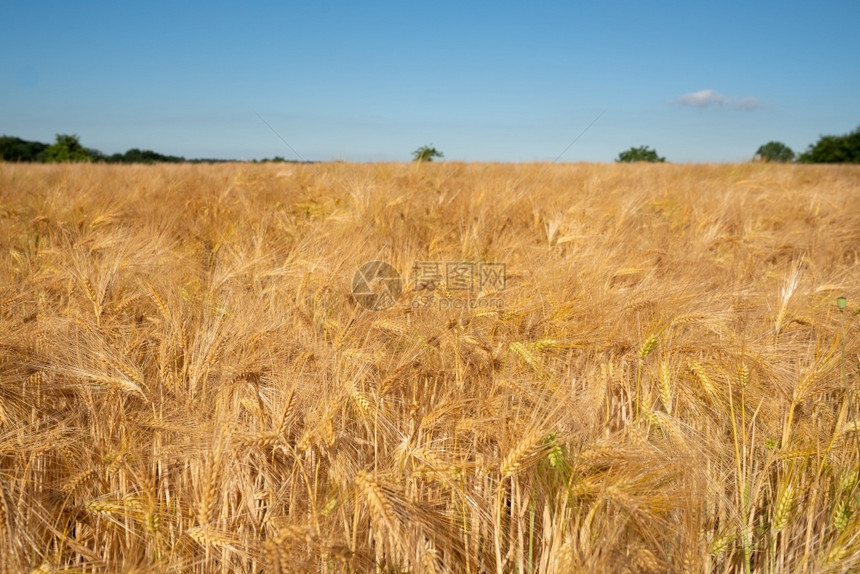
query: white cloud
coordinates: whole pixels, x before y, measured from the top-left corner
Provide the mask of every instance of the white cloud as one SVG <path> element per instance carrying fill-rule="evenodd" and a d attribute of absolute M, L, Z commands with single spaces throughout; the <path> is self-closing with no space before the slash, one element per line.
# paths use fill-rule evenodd
<path fill-rule="evenodd" d="M 729 98 L 712 89 L 706 89 L 700 91 L 684 94 L 676 100 L 678 104 L 691 107 L 697 107 L 701 108 L 708 107 L 712 105 L 722 105 L 727 103 L 731 100 Z"/>
<path fill-rule="evenodd" d="M 751 96 L 742 98 L 732 98 L 722 94 L 712 89 L 706 89 L 698 91 L 684 94 L 677 98 L 673 103 L 688 107 L 705 108 L 713 106 L 722 106 L 727 105 L 740 110 L 750 110 L 762 107 L 764 104 L 757 98 Z"/>

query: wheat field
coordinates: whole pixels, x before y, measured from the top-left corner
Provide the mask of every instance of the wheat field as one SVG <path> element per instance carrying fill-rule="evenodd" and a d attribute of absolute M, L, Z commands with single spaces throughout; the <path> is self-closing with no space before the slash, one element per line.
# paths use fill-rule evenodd
<path fill-rule="evenodd" d="M 458 572 L 848 572 L 860 569 L 860 364 L 860 167 L 735 165 L 366 164 L 137 166 L 0 164 L 0 569 L 4 572 Z M 410 280 L 414 262 L 498 262 L 506 265 L 506 284 L 492 292 L 457 293 L 443 280 L 430 292 Z M 357 266 L 374 259 L 390 262 L 403 277 L 403 294 L 391 308 L 375 312 L 358 305 L 351 291 Z M 452 305 L 466 295 L 503 301 L 501 306 Z"/>

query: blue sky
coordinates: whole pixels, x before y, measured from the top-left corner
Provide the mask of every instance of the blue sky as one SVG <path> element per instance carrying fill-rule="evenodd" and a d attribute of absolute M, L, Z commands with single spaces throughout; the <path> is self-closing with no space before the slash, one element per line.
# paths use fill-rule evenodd
<path fill-rule="evenodd" d="M 267 122 L 306 160 L 407 161 L 413 149 L 431 142 L 452 161 L 541 161 L 554 159 L 599 116 L 560 161 L 609 161 L 631 146 L 650 145 L 672 162 L 746 161 L 762 143 L 778 139 L 800 152 L 821 135 L 847 133 L 860 125 L 860 2 L 633 2 L 410 2 L 402 1 L 356 2 L 3 2 L 0 38 L 0 133 L 49 142 L 56 133 L 78 133 L 84 145 L 112 154 L 136 147 L 185 156 L 247 159 L 278 156 L 298 158 L 267 126 Z"/>

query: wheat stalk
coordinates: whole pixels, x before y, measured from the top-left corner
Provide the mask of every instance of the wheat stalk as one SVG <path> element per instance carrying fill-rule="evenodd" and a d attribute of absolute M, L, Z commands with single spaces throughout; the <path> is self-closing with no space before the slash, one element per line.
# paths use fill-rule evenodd
<path fill-rule="evenodd" d="M 208 525 L 212 520 L 217 502 L 218 494 L 221 487 L 221 478 L 223 473 L 225 444 L 224 446 L 223 438 L 216 447 L 209 460 L 205 479 L 202 485 L 201 494 L 198 508 L 197 521 L 200 526 Z"/>
<path fill-rule="evenodd" d="M 672 383 L 670 377 L 668 362 L 664 361 L 660 365 L 659 382 L 659 386 L 661 399 L 667 412 L 672 413 L 672 400 L 673 396 Z"/>

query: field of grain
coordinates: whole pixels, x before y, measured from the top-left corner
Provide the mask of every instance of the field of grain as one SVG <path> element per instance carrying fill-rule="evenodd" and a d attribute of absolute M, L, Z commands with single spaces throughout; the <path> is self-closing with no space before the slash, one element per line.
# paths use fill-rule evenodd
<path fill-rule="evenodd" d="M 0 566 L 3 572 L 486 572 L 844 572 L 860 568 L 860 399 L 860 167 L 745 165 L 355 164 L 137 166 L 0 164 Z M 443 280 L 430 292 L 410 280 L 415 262 L 505 263 L 506 284 L 491 293 L 455 291 Z M 357 305 L 351 291 L 357 266 L 374 259 L 390 262 L 403 276 L 403 293 L 392 308 L 374 312 Z"/>

